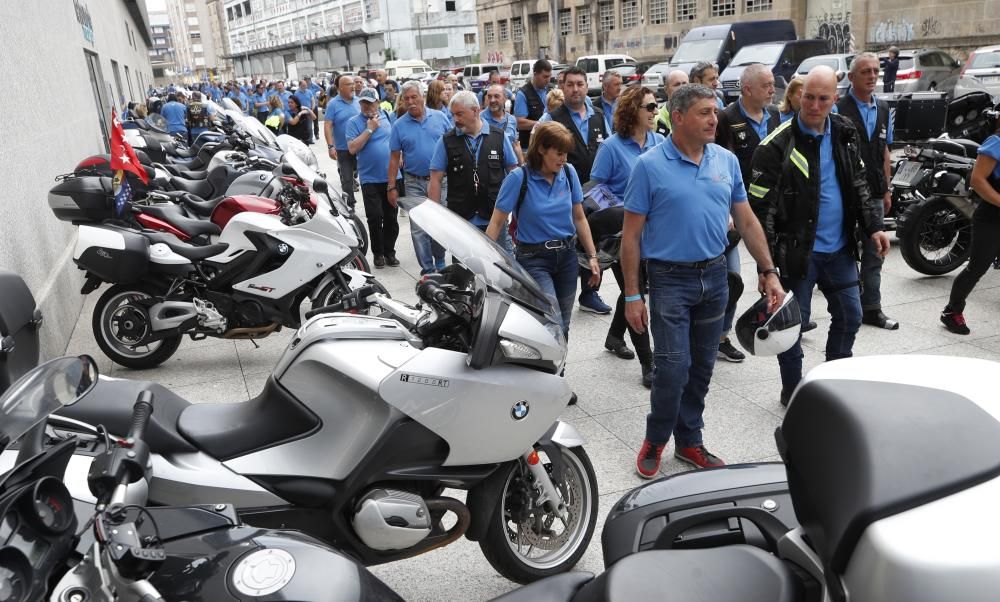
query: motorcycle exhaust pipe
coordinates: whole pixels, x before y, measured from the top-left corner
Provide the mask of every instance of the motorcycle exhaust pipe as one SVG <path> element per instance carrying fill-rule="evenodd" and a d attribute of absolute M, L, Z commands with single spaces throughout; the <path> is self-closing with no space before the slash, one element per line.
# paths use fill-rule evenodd
<path fill-rule="evenodd" d="M 404 555 L 397 557 L 403 559 L 412 557 L 449 545 L 464 535 L 471 523 L 471 515 L 467 506 L 458 500 L 448 497 L 431 497 L 423 499 L 432 516 L 438 516 L 437 521 L 439 525 L 442 516 L 449 511 L 454 513 L 457 519 L 456 524 L 444 534 L 443 538 L 423 546 L 419 544 L 411 549 Z M 429 537 L 435 537 L 433 531 Z"/>

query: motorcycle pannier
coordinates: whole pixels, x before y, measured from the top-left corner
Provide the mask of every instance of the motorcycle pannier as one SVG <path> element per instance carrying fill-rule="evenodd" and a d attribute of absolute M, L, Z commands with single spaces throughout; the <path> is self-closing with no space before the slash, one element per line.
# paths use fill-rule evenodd
<path fill-rule="evenodd" d="M 48 200 L 50 208 L 58 219 L 76 224 L 97 223 L 113 217 L 114 203 L 111 178 L 101 177 L 72 177 L 59 182 L 49 191 Z"/>
<path fill-rule="evenodd" d="M 79 267 L 109 283 L 122 283 L 133 282 L 145 275 L 148 269 L 149 247 L 149 240 L 140 233 L 123 228 L 107 226 L 96 227 L 80 226 L 75 255 L 75 261 Z"/>

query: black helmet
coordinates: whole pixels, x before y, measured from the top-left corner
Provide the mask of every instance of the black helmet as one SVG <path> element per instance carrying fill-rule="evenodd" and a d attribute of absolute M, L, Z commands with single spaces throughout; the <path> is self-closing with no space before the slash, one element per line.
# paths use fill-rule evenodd
<path fill-rule="evenodd" d="M 768 304 L 767 297 L 762 297 L 738 318 L 735 328 L 737 338 L 742 347 L 752 355 L 776 355 L 788 350 L 797 342 L 801 328 L 801 318 L 799 305 L 792 292 L 788 292 L 781 306 L 772 314 L 767 314 Z"/>

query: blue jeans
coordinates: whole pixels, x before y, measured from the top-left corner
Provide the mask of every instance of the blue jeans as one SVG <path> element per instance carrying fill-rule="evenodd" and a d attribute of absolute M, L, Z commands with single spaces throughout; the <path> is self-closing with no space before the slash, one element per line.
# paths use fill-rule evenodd
<path fill-rule="evenodd" d="M 728 296 L 727 269 L 724 260 L 706 268 L 689 268 L 652 260 L 647 265 L 650 306 L 650 330 L 653 341 L 654 372 L 651 394 L 651 410 L 647 417 L 646 437 L 652 444 L 665 444 L 673 433 L 678 448 L 702 445 L 704 400 L 708 390 L 716 360 Z"/>
<path fill-rule="evenodd" d="M 812 253 L 806 278 L 801 280 L 783 279 L 782 283 L 786 290 L 793 292 L 799 303 L 802 323 L 810 321 L 813 286 L 818 285 L 827 300 L 829 312 L 832 318 L 826 345 L 826 361 L 851 357 L 854 341 L 861 324 L 862 314 L 859 287 L 859 276 L 857 264 L 847 247 L 835 253 Z M 797 386 L 802 377 L 802 354 L 801 335 L 795 345 L 787 351 L 778 355 L 783 390 L 790 392 Z"/>
<path fill-rule="evenodd" d="M 727 270 L 736 274 L 741 274 L 739 250 L 737 245 L 725 253 Z M 723 329 L 722 336 L 728 335 L 731 332 L 736 313 L 736 309 L 735 299 L 731 306 L 727 306 L 724 317 Z"/>
<path fill-rule="evenodd" d="M 569 327 L 576 291 L 576 284 L 579 267 L 575 247 L 556 250 L 540 250 L 528 252 L 518 251 L 516 257 L 517 262 L 534 278 L 543 292 L 553 297 L 560 311 L 564 335 L 568 337 Z"/>
<path fill-rule="evenodd" d="M 445 267 L 445 249 L 414 223 L 411 220 L 410 224 L 412 241 L 416 257 L 421 269 L 421 275 L 441 270 Z M 415 197 L 426 197 L 429 181 L 405 175 L 404 177 L 405 195 Z M 442 184 L 441 197 L 443 205 L 446 205 L 445 196 L 447 191 L 443 182 Z"/>

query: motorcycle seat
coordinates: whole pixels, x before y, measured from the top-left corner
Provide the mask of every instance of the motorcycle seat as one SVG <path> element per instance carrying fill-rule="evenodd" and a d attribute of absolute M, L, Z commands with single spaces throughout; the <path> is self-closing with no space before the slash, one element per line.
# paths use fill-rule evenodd
<path fill-rule="evenodd" d="M 179 147 L 175 146 L 170 152 L 177 157 L 184 158 L 192 158 L 197 156 L 198 152 L 197 148 L 187 148 Z"/>
<path fill-rule="evenodd" d="M 228 245 L 224 243 L 206 245 L 202 246 L 191 245 L 181 241 L 171 234 L 148 231 L 144 231 L 143 234 L 149 240 L 151 244 L 162 243 L 169 247 L 172 251 L 183 257 L 192 261 L 198 261 L 221 254 L 228 249 Z"/>
<path fill-rule="evenodd" d="M 970 158 L 976 158 L 980 144 L 972 140 L 966 139 L 930 139 L 927 144 L 932 149 L 953 154 L 958 154 L 959 148 L 964 149 L 964 156 Z"/>
<path fill-rule="evenodd" d="M 201 219 L 187 217 L 180 208 L 172 204 L 153 204 L 140 207 L 142 211 L 168 222 L 190 236 L 195 237 L 202 235 L 216 235 L 221 234 L 221 228 L 212 222 Z"/>
<path fill-rule="evenodd" d="M 318 417 L 293 397 L 271 376 L 267 381 L 262 392 L 254 398 L 242 403 L 207 403 L 190 405 L 181 414 L 177 424 L 178 432 L 201 450 L 219 460 L 223 461 L 306 436 L 320 427 L 321 423 Z"/>
<path fill-rule="evenodd" d="M 189 180 L 202 180 L 207 179 L 208 171 L 204 170 L 189 170 L 173 165 L 167 165 L 163 168 L 174 176 L 175 176 Z"/>
<path fill-rule="evenodd" d="M 595 578 L 591 572 L 574 571 L 546 578 L 516 589 L 492 600 L 491 602 L 535 602 L 540 600 L 563 601 L 570 601 L 581 587 Z"/>
<path fill-rule="evenodd" d="M 172 453 L 190 453 L 199 451 L 177 432 L 178 417 L 190 403 L 158 384 L 146 381 L 117 379 L 101 376 L 93 389 L 77 402 L 57 410 L 57 415 L 83 422 L 93 426 L 102 425 L 111 433 L 118 436 L 126 436 L 131 426 L 132 408 L 139 393 L 148 389 L 154 394 L 153 411 L 144 438 L 152 451 L 163 454 Z"/>
<path fill-rule="evenodd" d="M 176 197 L 183 205 L 187 209 L 196 215 L 207 218 L 210 216 L 216 207 L 224 197 L 219 197 L 215 199 L 206 200 L 196 195 L 189 193 L 184 193 Z"/>
<path fill-rule="evenodd" d="M 573 598 L 573 602 L 633 602 L 641 600 L 683 601 L 702 600 L 716 602 L 788 602 L 803 600 L 805 587 L 788 564 L 763 550 L 747 545 L 734 545 L 715 548 L 687 550 L 659 550 L 642 552 L 625 557 L 589 583 L 585 584 Z"/>
<path fill-rule="evenodd" d="M 171 185 L 177 190 L 188 192 L 203 198 L 211 198 L 214 194 L 213 186 L 209 180 L 191 180 L 176 176 L 170 176 Z"/>

